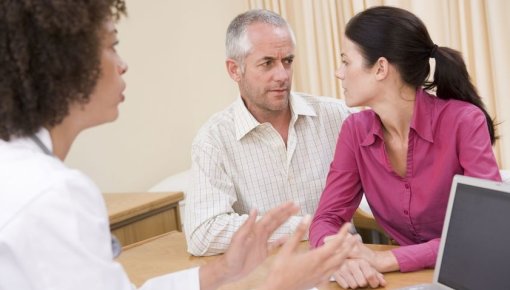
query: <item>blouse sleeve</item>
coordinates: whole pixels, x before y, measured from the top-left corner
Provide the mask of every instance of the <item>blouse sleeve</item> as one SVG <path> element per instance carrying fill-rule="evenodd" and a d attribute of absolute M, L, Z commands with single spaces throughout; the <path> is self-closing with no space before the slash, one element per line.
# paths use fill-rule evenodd
<path fill-rule="evenodd" d="M 331 164 L 324 190 L 310 228 L 309 239 L 311 247 L 317 247 L 322 245 L 325 237 L 337 233 L 340 227 L 346 222 L 350 221 L 362 198 L 362 188 L 356 161 L 355 152 L 359 146 L 353 132 L 354 121 L 351 115 L 344 123 L 340 132 L 336 147 L 334 158 Z"/>
<path fill-rule="evenodd" d="M 459 157 L 459 161 L 464 171 L 464 175 L 479 178 L 501 181 L 499 170 L 492 148 L 490 141 L 490 137 L 485 116 L 481 110 L 477 108 L 473 108 L 465 113 L 459 121 L 459 126 L 458 135 L 456 139 Z"/>

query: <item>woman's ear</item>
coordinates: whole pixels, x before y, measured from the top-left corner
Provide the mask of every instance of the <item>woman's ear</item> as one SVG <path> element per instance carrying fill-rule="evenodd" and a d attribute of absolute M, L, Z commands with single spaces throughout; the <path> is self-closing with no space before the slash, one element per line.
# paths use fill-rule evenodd
<path fill-rule="evenodd" d="M 374 65 L 376 80 L 383 80 L 387 78 L 389 71 L 389 65 L 390 65 L 388 61 L 385 57 L 380 57 L 376 62 Z"/>

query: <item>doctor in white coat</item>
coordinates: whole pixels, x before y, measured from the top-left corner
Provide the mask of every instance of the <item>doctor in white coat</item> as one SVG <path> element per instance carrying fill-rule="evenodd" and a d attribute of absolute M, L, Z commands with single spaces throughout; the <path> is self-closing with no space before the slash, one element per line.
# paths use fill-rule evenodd
<path fill-rule="evenodd" d="M 114 21 L 126 10 L 123 0 L 76 0 L 18 1 L 0 0 L 0 289 L 73 289 L 77 290 L 132 289 L 132 285 L 120 264 L 114 261 L 107 213 L 101 193 L 92 181 L 80 172 L 66 167 L 63 162 L 75 138 L 85 129 L 115 120 L 118 115 L 118 106 L 124 99 L 123 93 L 125 86 L 122 76 L 128 69 L 114 48 L 118 44 Z M 141 289 L 212 289 L 245 276 L 266 258 L 268 251 L 267 240 L 271 233 L 298 209 L 295 205 L 289 203 L 276 208 L 257 221 L 255 211 L 235 236 L 227 253 L 205 266 L 155 278 L 143 285 Z M 273 269 L 261 288 L 266 289 L 304 289 L 323 281 L 341 264 L 346 254 L 353 247 L 353 239 L 347 236 L 345 227 L 338 235 L 336 241 L 323 248 L 304 253 L 297 253 L 296 248 L 309 223 L 309 219 L 302 223 L 298 232 L 285 243 L 275 261 Z"/>

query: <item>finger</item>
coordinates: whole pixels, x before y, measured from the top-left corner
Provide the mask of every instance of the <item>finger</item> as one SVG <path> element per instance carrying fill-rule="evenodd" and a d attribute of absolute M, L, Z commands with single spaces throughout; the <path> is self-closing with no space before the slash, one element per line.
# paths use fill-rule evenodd
<path fill-rule="evenodd" d="M 290 254 L 295 251 L 296 247 L 297 248 L 306 232 L 309 226 L 311 221 L 311 217 L 310 215 L 306 215 L 301 221 L 294 233 L 283 246 L 280 252 L 281 252 L 282 255 L 286 255 Z"/>
<path fill-rule="evenodd" d="M 356 237 L 356 238 L 359 242 L 363 243 L 363 241 L 361 235 L 360 235 L 356 233 L 357 234 L 352 235 L 355 237 Z"/>
<path fill-rule="evenodd" d="M 382 274 L 380 273 L 367 262 L 365 262 L 360 265 L 368 284 L 371 288 L 376 288 L 383 285 L 381 284 L 386 282 L 385 281 Z"/>
<path fill-rule="evenodd" d="M 357 285 L 357 286 L 364 287 L 368 284 L 365 276 L 361 269 L 360 264 L 361 263 L 355 262 L 357 263 L 353 263 L 351 267 L 351 272 L 354 279 Z"/>
<path fill-rule="evenodd" d="M 375 288 L 380 286 L 380 282 L 378 276 L 380 273 L 378 272 L 372 267 L 367 263 L 361 263 L 360 265 L 361 271 L 362 271 L 365 278 L 371 288 Z"/>
<path fill-rule="evenodd" d="M 324 238 L 324 243 L 326 243 L 334 239 L 335 239 L 335 235 L 331 235 Z"/>
<path fill-rule="evenodd" d="M 321 251 L 326 252 L 321 254 L 325 256 L 334 251 L 341 250 L 339 251 L 349 250 L 349 251 L 353 248 L 354 238 L 353 240 L 351 236 L 349 239 L 347 237 L 351 235 L 348 232 L 350 226 L 350 223 L 345 223 L 342 227 L 338 233 L 332 236 L 330 236 L 328 243 L 319 248 Z M 342 245 L 345 241 L 345 244 L 346 248 L 342 247 Z"/>
<path fill-rule="evenodd" d="M 348 289 L 349 287 L 348 283 L 345 280 L 339 272 L 338 272 L 334 274 L 335 281 L 341 286 L 339 287 L 345 288 L 343 289 Z"/>
<path fill-rule="evenodd" d="M 263 237 L 267 236 L 268 237 L 279 227 L 292 215 L 298 211 L 298 207 L 292 202 L 288 202 L 270 210 L 257 222 L 257 227 L 258 235 Z"/>
<path fill-rule="evenodd" d="M 287 235 L 269 243 L 268 246 L 268 250 L 269 252 L 277 248 L 286 243 L 286 242 L 289 238 Z"/>
<path fill-rule="evenodd" d="M 327 243 L 334 239 L 335 239 L 335 235 L 330 235 L 332 236 L 328 236 L 324 238 L 324 243 Z"/>
<path fill-rule="evenodd" d="M 331 273 L 340 267 L 344 262 L 353 244 L 354 244 L 353 237 L 347 236 L 343 242 L 339 247 L 339 249 L 335 248 L 331 248 L 329 249 L 325 247 L 319 248 L 315 251 L 324 251 L 324 257 L 322 258 L 323 262 L 322 266 L 327 273 Z"/>
<path fill-rule="evenodd" d="M 321 267 L 325 274 L 330 274 L 343 265 L 354 242 L 352 236 L 347 236 L 343 243 L 336 247 L 328 247 L 324 246 L 311 251 L 316 251 L 320 261 L 323 261 Z"/>
<path fill-rule="evenodd" d="M 238 238 L 243 237 L 247 234 L 251 233 L 253 230 L 254 226 L 256 223 L 257 215 L 257 211 L 256 209 L 252 209 L 249 214 L 248 218 L 242 225 L 234 235 L 233 238 L 234 239 Z"/>
<path fill-rule="evenodd" d="M 352 263 L 346 263 L 341 269 L 341 275 L 342 277 L 346 282 L 348 286 L 349 287 L 353 289 L 357 288 L 358 286 L 354 277 L 353 276 L 350 268 Z"/>
<path fill-rule="evenodd" d="M 380 284 L 376 287 L 382 286 L 384 287 L 388 284 L 387 283 L 384 278 L 384 275 L 383 274 L 378 272 L 376 276 L 377 276 L 379 283 Z"/>
<path fill-rule="evenodd" d="M 325 277 L 327 278 L 324 278 L 320 280 L 319 281 L 315 286 L 317 288 L 311 288 L 313 289 L 322 288 L 320 289 L 328 287 L 327 285 L 328 285 L 330 281 L 334 281 L 335 280 L 330 280 L 330 277 Z"/>

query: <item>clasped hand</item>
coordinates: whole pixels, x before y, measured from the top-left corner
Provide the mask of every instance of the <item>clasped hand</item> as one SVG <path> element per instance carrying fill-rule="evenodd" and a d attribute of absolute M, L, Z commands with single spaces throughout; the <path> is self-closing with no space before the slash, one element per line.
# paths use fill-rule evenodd
<path fill-rule="evenodd" d="M 382 272 L 386 272 L 381 261 L 385 255 L 393 255 L 389 252 L 381 252 L 372 250 L 363 244 L 359 235 L 353 235 L 356 241 L 354 246 L 348 254 L 348 257 L 345 261 L 333 275 L 334 278 L 341 287 L 347 289 L 355 289 L 361 287 L 368 287 L 375 288 L 383 286 L 386 286 L 386 282 L 382 273 Z M 326 245 L 330 244 L 330 236 L 324 239 Z"/>

